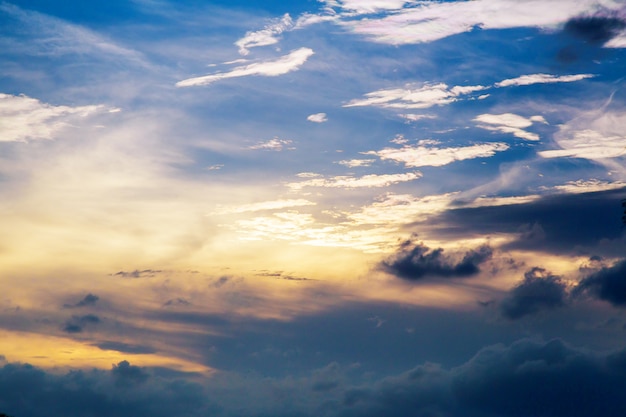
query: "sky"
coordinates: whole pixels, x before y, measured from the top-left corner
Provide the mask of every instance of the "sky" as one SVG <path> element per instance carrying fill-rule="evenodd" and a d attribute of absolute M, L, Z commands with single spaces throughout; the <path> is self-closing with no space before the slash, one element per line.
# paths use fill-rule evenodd
<path fill-rule="evenodd" d="M 577 417 L 626 415 L 626 238 L 621 201 L 626 198 L 626 1 L 622 0 L 268 0 L 111 0 L 106 2 L 0 1 L 0 412 L 14 417 L 153 416 L 200 417 Z"/>

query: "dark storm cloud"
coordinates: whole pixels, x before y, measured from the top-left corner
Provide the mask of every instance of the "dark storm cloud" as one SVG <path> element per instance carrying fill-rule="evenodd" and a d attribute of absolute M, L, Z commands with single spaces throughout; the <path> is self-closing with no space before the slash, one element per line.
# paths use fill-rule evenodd
<path fill-rule="evenodd" d="M 428 277 L 459 278 L 472 276 L 480 272 L 479 266 L 491 258 L 493 250 L 487 246 L 482 246 L 477 249 L 466 252 L 462 259 L 457 262 L 445 255 L 443 248 L 431 249 L 421 243 L 410 239 L 401 243 L 396 253 L 379 263 L 379 268 L 386 272 L 406 280 L 415 281 Z"/>
<path fill-rule="evenodd" d="M 143 416 L 159 417 L 180 416 L 196 417 L 214 415 L 216 411 L 207 398 L 201 386 L 178 379 L 169 380 L 157 377 L 148 370 L 134 366 L 125 361 L 115 364 L 110 371 L 93 370 L 87 371 L 74 370 L 64 374 L 50 373 L 31 365 L 11 363 L 0 368 L 0 403 L 1 411 L 17 417 L 81 417 L 85 416 L 100 417 L 116 416 L 120 417 Z"/>
<path fill-rule="evenodd" d="M 626 191 L 622 189 L 602 192 L 546 196 L 530 203 L 487 207 L 452 209 L 435 218 L 429 219 L 429 224 L 439 224 L 438 233 L 452 237 L 480 234 L 501 233 L 517 234 L 518 238 L 503 248 L 508 249 L 538 250 L 550 253 L 586 253 L 604 240 L 619 240 L 623 233 L 621 221 L 621 206 L 620 201 Z M 604 249 L 608 252 L 614 252 L 613 256 L 624 249 L 616 244 Z"/>
<path fill-rule="evenodd" d="M 96 295 L 89 293 L 81 300 L 74 304 L 64 304 L 64 308 L 77 308 L 95 305 L 100 298 Z"/>
<path fill-rule="evenodd" d="M 91 314 L 80 316 L 74 316 L 65 323 L 63 327 L 63 331 L 70 333 L 79 333 L 83 331 L 86 326 L 93 325 L 97 324 L 101 322 L 100 318 L 97 315 Z"/>
<path fill-rule="evenodd" d="M 583 279 L 574 290 L 574 295 L 586 294 L 591 296 L 608 302 L 615 306 L 621 307 L 626 306 L 626 258 L 610 267 L 604 267 L 598 271 Z"/>
<path fill-rule="evenodd" d="M 541 268 L 535 267 L 528 271 L 524 275 L 524 280 L 512 289 L 507 297 L 503 299 L 500 305 L 501 314 L 505 317 L 512 320 L 516 320 L 528 315 L 534 314 L 543 310 L 552 309 L 564 306 L 568 296 L 566 288 L 560 277 L 554 275 Z"/>
<path fill-rule="evenodd" d="M 578 17 L 571 19 L 564 25 L 564 32 L 591 44 L 597 45 L 601 45 L 607 42 L 619 34 L 622 30 L 626 29 L 626 20 L 616 17 L 588 16 L 590 17 Z"/>

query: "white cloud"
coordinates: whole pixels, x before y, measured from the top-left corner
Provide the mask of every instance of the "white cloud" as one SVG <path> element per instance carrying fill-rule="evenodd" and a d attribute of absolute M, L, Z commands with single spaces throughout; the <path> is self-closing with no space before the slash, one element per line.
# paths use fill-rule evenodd
<path fill-rule="evenodd" d="M 557 141 L 558 145 L 563 149 L 538 152 L 539 155 L 545 158 L 568 157 L 591 159 L 591 160 L 618 157 L 626 154 L 626 136 L 622 134 L 620 135 L 609 135 L 589 129 L 579 131 L 571 132 L 564 132 Z"/>
<path fill-rule="evenodd" d="M 537 122 L 547 124 L 547 122 L 542 116 L 538 115 L 527 118 L 511 113 L 506 113 L 502 114 L 482 114 L 473 119 L 473 121 L 483 123 L 476 126 L 487 130 L 498 131 L 504 133 L 510 133 L 517 137 L 527 140 L 534 141 L 539 141 L 539 135 L 529 132 L 523 129 L 532 126 L 534 122 Z"/>
<path fill-rule="evenodd" d="M 582 74 L 558 76 L 547 74 L 543 74 L 535 74 L 525 75 L 511 79 L 507 79 L 494 84 L 495 87 L 522 86 L 543 83 L 557 83 L 572 82 L 595 77 L 593 74 Z"/>
<path fill-rule="evenodd" d="M 376 11 L 388 12 L 381 17 L 351 18 L 342 19 L 339 23 L 350 30 L 375 42 L 395 45 L 431 42 L 453 35 L 471 31 L 476 28 L 487 29 L 502 29 L 522 27 L 556 28 L 573 17 L 592 13 L 601 9 L 618 10 L 622 5 L 618 2 L 607 0 L 483 0 L 446 2 L 424 1 L 403 2 L 399 0 L 387 1 L 352 0 L 347 2 L 332 2 L 336 6 L 341 7 L 345 10 L 360 13 Z M 410 7 L 401 8 L 406 2 Z"/>
<path fill-rule="evenodd" d="M 84 117 L 95 112 L 103 110 L 103 106 L 95 105 L 74 107 L 64 106 L 54 106 L 23 95 L 17 96 L 0 93 L 0 142 L 25 141 L 29 139 L 51 139 L 58 130 L 69 125 L 69 121 L 72 116 Z"/>
<path fill-rule="evenodd" d="M 353 159 L 351 160 L 343 160 L 338 162 L 338 164 L 346 166 L 351 168 L 358 167 L 367 167 L 371 165 L 376 160 L 372 159 Z"/>
<path fill-rule="evenodd" d="M 431 115 L 417 114 L 401 114 L 398 116 L 404 119 L 408 121 L 406 122 L 415 122 L 420 120 L 429 119 L 434 119 L 438 116 Z"/>
<path fill-rule="evenodd" d="M 488 88 L 483 86 L 457 86 L 450 88 L 444 83 L 426 84 L 418 88 L 412 88 L 411 84 L 404 88 L 390 89 L 385 89 L 372 92 L 365 94 L 365 99 L 355 99 L 344 105 L 344 107 L 373 106 L 388 108 L 413 109 L 422 109 L 431 107 L 437 105 L 443 105 L 458 101 L 460 96 L 465 95 Z"/>
<path fill-rule="evenodd" d="M 300 182 L 290 183 L 286 185 L 293 190 L 299 190 L 306 187 L 341 188 L 363 188 L 384 187 L 403 182 L 412 181 L 421 178 L 422 174 L 418 172 L 409 172 L 411 173 L 393 174 L 384 174 L 382 175 L 372 174 L 359 177 L 347 176 L 338 176 L 327 178 L 316 178 Z"/>
<path fill-rule="evenodd" d="M 541 187 L 545 190 L 554 190 L 562 192 L 575 194 L 592 192 L 605 191 L 616 189 L 620 189 L 626 187 L 626 182 L 621 181 L 609 182 L 596 179 L 591 179 L 589 180 L 585 180 L 569 181 L 565 184 L 552 187 Z"/>
<path fill-rule="evenodd" d="M 229 72 L 217 73 L 209 75 L 187 79 L 176 83 L 176 87 L 185 87 L 207 85 L 219 80 L 230 78 L 258 75 L 265 76 L 276 76 L 285 74 L 299 69 L 315 52 L 309 48 L 301 48 L 291 52 L 287 55 L 283 56 L 276 60 L 254 63 L 248 65 L 236 67 Z"/>
<path fill-rule="evenodd" d="M 286 148 L 288 150 L 293 150 L 296 148 L 288 146 L 294 142 L 290 140 L 285 140 L 274 138 L 264 142 L 259 142 L 258 144 L 248 147 L 248 149 L 258 150 L 259 149 L 264 150 L 281 151 Z"/>
<path fill-rule="evenodd" d="M 281 210 L 287 208 L 316 205 L 316 203 L 302 199 L 282 199 L 280 200 L 268 201 L 232 206 L 218 206 L 216 210 L 212 214 L 231 214 L 262 211 L 271 210 Z"/>
<path fill-rule="evenodd" d="M 379 151 L 373 151 L 367 152 L 364 154 L 375 155 L 384 160 L 390 160 L 402 163 L 408 167 L 433 166 L 442 166 L 457 161 L 485 157 L 491 157 L 497 152 L 505 151 L 510 147 L 504 143 L 484 143 L 463 147 L 437 148 L 439 147 L 421 145 L 415 146 L 405 146 L 401 148 L 386 148 Z"/>
<path fill-rule="evenodd" d="M 235 45 L 239 47 L 239 53 L 242 55 L 249 55 L 249 48 L 272 45 L 278 43 L 278 36 L 293 27 L 293 22 L 289 14 L 285 14 L 284 16 L 268 25 L 264 29 L 257 31 L 247 32 L 244 37 L 235 42 Z"/>
<path fill-rule="evenodd" d="M 616 36 L 605 44 L 604 47 L 609 48 L 626 48 L 626 31 L 622 31 Z"/>
<path fill-rule="evenodd" d="M 319 123 L 323 123 L 327 121 L 328 120 L 327 115 L 326 113 L 318 113 L 316 114 L 312 114 L 307 117 L 307 120 L 312 122 Z"/>

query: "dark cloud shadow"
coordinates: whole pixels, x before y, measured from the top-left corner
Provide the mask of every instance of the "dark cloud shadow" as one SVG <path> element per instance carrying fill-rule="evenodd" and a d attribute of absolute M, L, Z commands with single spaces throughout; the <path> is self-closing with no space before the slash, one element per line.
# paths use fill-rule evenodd
<path fill-rule="evenodd" d="M 610 303 L 614 306 L 621 307 L 626 307 L 626 258 L 609 267 L 604 267 L 583 279 L 573 291 L 574 296 L 587 295 Z"/>
<path fill-rule="evenodd" d="M 542 268 L 535 267 L 528 271 L 524 275 L 524 280 L 513 288 L 507 297 L 502 300 L 499 307 L 502 315 L 506 318 L 512 320 L 516 320 L 526 316 L 538 313 L 544 310 L 549 310 L 564 306 L 568 298 L 568 294 L 566 286 L 560 277 L 553 275 Z"/>

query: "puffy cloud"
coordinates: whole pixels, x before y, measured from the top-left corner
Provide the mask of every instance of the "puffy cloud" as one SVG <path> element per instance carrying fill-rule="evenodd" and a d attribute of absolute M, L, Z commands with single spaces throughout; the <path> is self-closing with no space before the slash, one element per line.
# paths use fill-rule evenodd
<path fill-rule="evenodd" d="M 523 86 L 536 84 L 555 83 L 573 82 L 589 78 L 596 77 L 592 74 L 581 74 L 557 76 L 548 74 L 536 74 L 524 75 L 514 78 L 504 80 L 494 84 L 495 87 Z"/>
<path fill-rule="evenodd" d="M 420 242 L 415 242 L 412 238 L 401 243 L 395 254 L 379 263 L 379 269 L 405 280 L 416 281 L 431 277 L 454 278 L 469 277 L 479 273 L 481 264 L 491 259 L 493 251 L 489 246 L 483 246 L 477 249 L 466 252 L 462 259 L 456 262 L 443 254 L 444 249 L 440 248 L 432 250 Z"/>
<path fill-rule="evenodd" d="M 299 69 L 314 53 L 312 49 L 308 48 L 300 48 L 276 60 L 254 63 L 248 65 L 236 67 L 229 72 L 219 73 L 198 77 L 186 79 L 176 83 L 176 87 L 185 87 L 207 85 L 219 80 L 239 77 L 260 75 L 261 76 L 279 76 Z"/>
<path fill-rule="evenodd" d="M 622 259 L 611 267 L 604 267 L 598 271 L 583 279 L 574 290 L 574 295 L 587 294 L 602 300 L 607 301 L 613 305 L 621 307 L 626 305 L 626 260 Z"/>
<path fill-rule="evenodd" d="M 327 121 L 328 121 L 328 119 L 326 113 L 319 113 L 315 114 L 312 114 L 307 117 L 307 120 L 316 123 L 323 123 Z"/>
<path fill-rule="evenodd" d="M 438 148 L 439 147 L 421 145 L 415 146 L 405 146 L 401 148 L 386 148 L 379 151 L 374 151 L 364 152 L 368 155 L 375 155 L 384 160 L 390 160 L 402 163 L 408 167 L 433 166 L 443 166 L 456 161 L 479 158 L 490 157 L 509 148 L 506 143 L 485 143 L 462 147 Z"/>
<path fill-rule="evenodd" d="M 365 94 L 365 98 L 352 100 L 343 106 L 348 107 L 373 106 L 386 108 L 409 109 L 420 109 L 429 108 L 436 105 L 445 105 L 460 100 L 459 97 L 488 88 L 484 86 L 457 86 L 450 88 L 446 83 L 440 83 L 436 84 L 425 84 L 419 87 L 408 85 L 404 88 L 388 89 L 379 90 Z"/>
<path fill-rule="evenodd" d="M 0 126 L 0 142 L 25 141 L 31 139 L 52 139 L 59 130 L 70 125 L 71 117 L 84 117 L 102 110 L 104 106 L 96 105 L 74 107 L 66 106 L 56 106 L 40 102 L 39 100 L 22 95 L 17 96 L 0 93 L 0 118 L 2 122 Z"/>
<path fill-rule="evenodd" d="M 542 116 L 538 115 L 527 118 L 511 113 L 506 113 L 504 114 L 484 114 L 477 116 L 473 121 L 481 123 L 478 127 L 488 130 L 499 131 L 503 133 L 510 133 L 517 137 L 528 140 L 535 141 L 539 140 L 539 135 L 529 132 L 523 129 L 533 125 L 534 122 L 547 123 L 545 119 Z"/>
<path fill-rule="evenodd" d="M 285 140 L 277 138 L 274 138 L 267 141 L 258 143 L 247 148 L 249 149 L 260 150 L 282 151 L 283 149 L 294 150 L 295 148 L 290 146 L 294 142 L 291 140 Z"/>
<path fill-rule="evenodd" d="M 541 268 L 535 267 L 528 271 L 524 275 L 524 280 L 513 288 L 505 299 L 503 299 L 500 305 L 500 310 L 503 316 L 509 319 L 514 320 L 545 310 L 564 306 L 568 295 L 565 283 L 559 277 L 552 274 Z"/>
<path fill-rule="evenodd" d="M 263 29 L 258 31 L 247 32 L 244 37 L 235 42 L 235 45 L 239 47 L 240 54 L 245 55 L 249 55 L 249 49 L 255 47 L 272 45 L 278 43 L 278 36 L 293 27 L 293 22 L 289 14 L 285 14 L 283 17 L 272 22 Z"/>
<path fill-rule="evenodd" d="M 357 188 L 384 187 L 402 182 L 412 181 L 421 178 L 422 174 L 418 172 L 410 172 L 399 174 L 370 174 L 359 177 L 347 176 L 338 176 L 327 178 L 316 178 L 305 181 L 289 183 L 287 186 L 294 190 L 298 190 L 307 187 L 342 188 Z"/>

